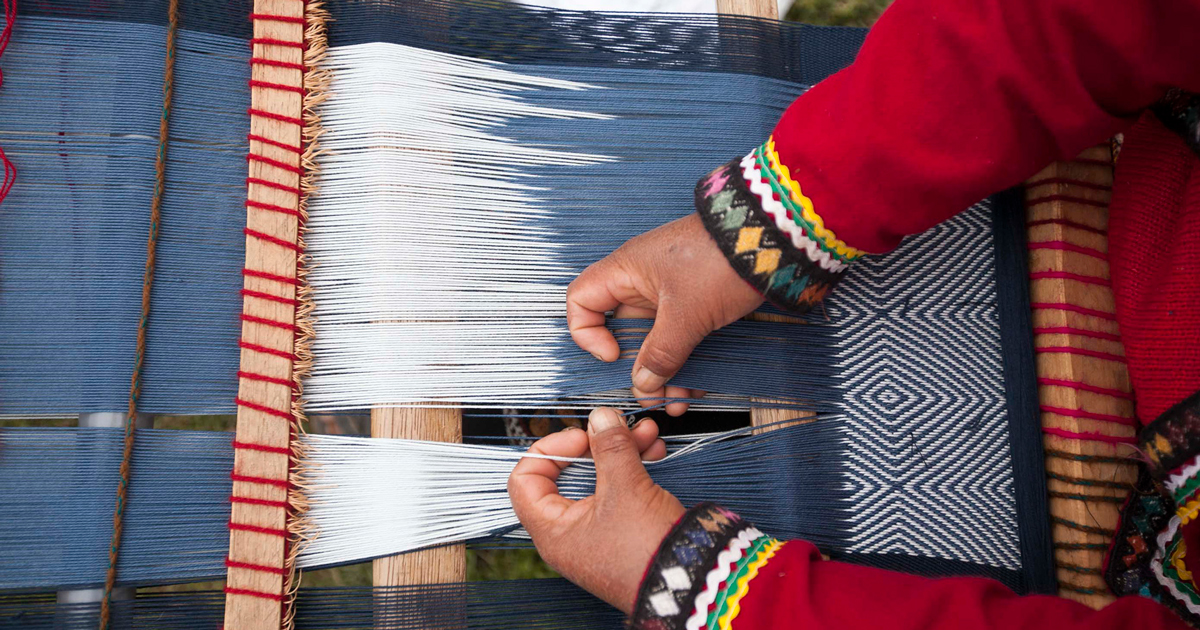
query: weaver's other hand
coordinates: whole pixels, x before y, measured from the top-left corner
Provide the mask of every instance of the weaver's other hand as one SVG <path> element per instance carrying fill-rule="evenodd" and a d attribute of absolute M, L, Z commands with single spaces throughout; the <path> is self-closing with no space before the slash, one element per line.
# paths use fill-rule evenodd
<path fill-rule="evenodd" d="M 556 480 L 566 463 L 530 458 L 521 459 L 511 474 L 507 487 L 516 513 L 545 561 L 568 579 L 628 614 L 632 608 L 643 573 L 664 537 L 685 511 L 680 501 L 652 481 L 641 461 L 664 458 L 666 450 L 653 420 L 644 420 L 630 430 L 616 411 L 602 407 L 591 413 L 587 432 L 573 428 L 543 438 L 530 447 L 530 452 L 566 457 L 583 457 L 590 451 L 597 471 L 596 494 L 575 502 L 558 495 Z"/>
<path fill-rule="evenodd" d="M 567 291 L 567 320 L 573 339 L 581 348 L 607 363 L 618 359 L 619 345 L 605 325 L 605 312 L 614 310 L 617 317 L 649 317 L 656 321 L 644 341 L 632 369 L 633 391 L 645 407 L 659 402 L 655 398 L 698 397 L 704 393 L 665 385 L 680 369 L 697 344 L 710 333 L 749 314 L 761 304 L 764 298 L 736 273 L 704 227 L 698 214 L 693 214 L 631 239 L 605 258 L 590 266 L 572 282 Z M 680 416 L 687 408 L 685 402 L 667 405 L 667 413 Z"/>

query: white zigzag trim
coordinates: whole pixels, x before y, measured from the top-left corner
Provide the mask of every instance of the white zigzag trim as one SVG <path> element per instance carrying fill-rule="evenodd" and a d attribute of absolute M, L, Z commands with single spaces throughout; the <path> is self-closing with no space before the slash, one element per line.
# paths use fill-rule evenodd
<path fill-rule="evenodd" d="M 722 583 L 729 577 L 732 568 L 742 556 L 744 550 L 748 548 L 759 538 L 765 535 L 754 527 L 743 530 L 737 536 L 731 539 L 725 549 L 718 556 L 716 566 L 706 575 L 706 587 L 696 596 L 693 614 L 687 620 L 685 626 L 686 630 L 699 630 L 705 627 L 708 615 L 708 607 L 714 603 L 716 595 Z"/>
<path fill-rule="evenodd" d="M 1170 475 L 1164 485 L 1173 493 L 1182 486 L 1189 480 L 1197 475 L 1200 471 L 1200 457 L 1193 457 L 1191 460 L 1179 469 L 1179 473 Z"/>
<path fill-rule="evenodd" d="M 1157 538 L 1158 547 L 1151 561 L 1151 568 L 1155 578 L 1163 586 L 1181 603 L 1193 614 L 1200 614 L 1200 606 L 1191 603 L 1190 597 L 1179 590 L 1174 581 L 1166 576 L 1163 569 L 1163 564 L 1165 560 L 1165 549 L 1167 544 L 1181 525 L 1181 519 L 1177 516 L 1173 516 L 1166 527 Z"/>
<path fill-rule="evenodd" d="M 753 152 L 744 158 L 741 163 L 743 177 L 750 191 L 757 196 L 763 209 L 774 221 L 778 229 L 789 235 L 793 246 L 806 252 L 811 260 L 815 261 L 825 270 L 836 273 L 844 270 L 849 265 L 839 261 L 828 252 L 823 250 L 814 240 L 801 233 L 801 229 L 793 220 L 788 219 L 786 210 L 780 201 L 775 200 L 770 185 L 762 182 L 761 170 L 756 167 Z"/>

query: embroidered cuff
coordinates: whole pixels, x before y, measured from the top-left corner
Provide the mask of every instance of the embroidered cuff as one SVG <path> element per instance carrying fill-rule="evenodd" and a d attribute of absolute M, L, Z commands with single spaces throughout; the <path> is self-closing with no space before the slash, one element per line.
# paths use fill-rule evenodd
<path fill-rule="evenodd" d="M 638 594 L 631 621 L 632 630 L 694 630 L 724 628 L 737 616 L 741 600 L 749 590 L 749 583 L 784 543 L 768 537 L 735 515 L 710 503 L 703 503 L 689 510 L 664 540 L 649 567 Z"/>
<path fill-rule="evenodd" d="M 1106 581 L 1116 595 L 1148 595 L 1173 609 L 1192 625 L 1200 625 L 1200 480 L 1200 391 L 1170 409 L 1143 430 L 1138 441 L 1149 461 L 1124 507 L 1104 572 Z"/>
<path fill-rule="evenodd" d="M 727 163 L 700 180 L 695 191 L 695 204 L 708 230 L 738 273 L 775 305 L 792 312 L 805 312 L 821 300 L 843 274 L 849 263 L 864 254 L 839 240 L 824 224 L 776 154 L 772 138 L 743 158 Z"/>

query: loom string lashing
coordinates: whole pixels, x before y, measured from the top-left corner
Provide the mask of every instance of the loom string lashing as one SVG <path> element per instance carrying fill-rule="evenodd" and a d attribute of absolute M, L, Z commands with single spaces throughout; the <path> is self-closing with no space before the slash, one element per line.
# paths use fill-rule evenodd
<path fill-rule="evenodd" d="M 179 0 L 169 0 L 163 82 L 163 101 L 160 120 L 158 144 L 155 160 L 155 182 L 150 206 L 149 227 L 142 287 L 140 318 L 138 324 L 135 360 L 130 384 L 128 412 L 124 421 L 124 437 L 116 504 L 113 514 L 113 531 L 100 610 L 99 630 L 107 630 L 110 622 L 112 597 L 117 575 L 117 569 L 130 481 L 138 405 L 142 387 L 142 375 L 146 352 L 146 338 L 149 324 L 152 290 L 156 260 L 156 248 L 159 237 L 162 201 L 165 192 L 167 151 L 169 140 L 169 124 L 174 86 L 175 47 L 178 28 Z"/>

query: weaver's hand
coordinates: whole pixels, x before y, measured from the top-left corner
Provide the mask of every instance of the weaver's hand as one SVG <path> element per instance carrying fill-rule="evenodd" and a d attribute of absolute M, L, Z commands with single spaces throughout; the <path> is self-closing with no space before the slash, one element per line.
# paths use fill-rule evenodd
<path fill-rule="evenodd" d="M 545 561 L 566 578 L 628 614 L 632 608 L 643 573 L 664 537 L 686 510 L 677 499 L 652 481 L 640 460 L 659 460 L 667 453 L 653 420 L 644 420 L 631 431 L 616 411 L 603 407 L 591 413 L 587 432 L 573 428 L 542 438 L 529 449 L 533 452 L 564 457 L 584 457 L 590 452 L 597 470 L 596 494 L 576 502 L 558 495 L 556 480 L 566 463 L 530 458 L 521 459 L 510 476 L 508 490 L 515 511 Z"/>
<path fill-rule="evenodd" d="M 690 392 L 683 388 L 666 386 L 667 381 L 680 369 L 697 344 L 710 333 L 749 314 L 761 304 L 764 299 L 735 272 L 703 226 L 700 216 L 694 213 L 632 239 L 605 258 L 592 265 L 571 283 L 567 291 L 567 320 L 573 339 L 581 348 L 607 363 L 618 359 L 619 345 L 605 325 L 605 312 L 614 310 L 617 317 L 655 318 L 655 324 L 643 343 L 632 369 L 633 391 L 645 407 L 657 403 L 656 398 L 699 397 L 703 392 Z M 687 408 L 685 402 L 667 405 L 667 413 L 680 416 Z"/>

